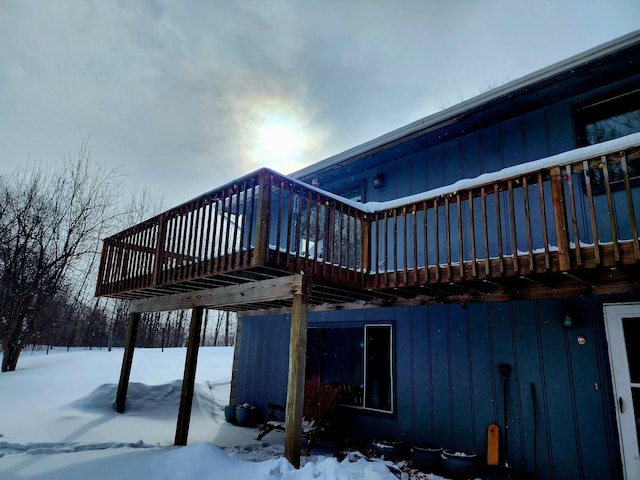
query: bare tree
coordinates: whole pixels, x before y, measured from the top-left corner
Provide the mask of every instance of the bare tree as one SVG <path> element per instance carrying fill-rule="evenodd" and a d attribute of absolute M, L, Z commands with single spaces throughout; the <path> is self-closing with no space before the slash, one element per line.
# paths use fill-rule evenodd
<path fill-rule="evenodd" d="M 90 266 L 92 256 L 99 245 L 99 239 L 110 226 L 115 217 L 112 208 L 118 195 L 115 171 L 106 172 L 91 162 L 90 150 L 86 141 L 81 145 L 75 158 L 68 157 L 58 171 L 49 171 L 31 166 L 24 167 L 7 176 L 0 176 L 0 339 L 3 353 L 2 372 L 15 370 L 20 353 L 26 345 L 33 342 L 33 337 L 51 326 L 56 318 L 48 313 L 48 306 L 53 299 L 75 282 L 74 278 L 83 275 Z"/>

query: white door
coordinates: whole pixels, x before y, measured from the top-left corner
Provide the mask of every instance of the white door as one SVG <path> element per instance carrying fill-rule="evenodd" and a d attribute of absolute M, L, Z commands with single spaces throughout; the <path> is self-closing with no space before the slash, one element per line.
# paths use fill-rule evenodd
<path fill-rule="evenodd" d="M 633 304 L 604 304 L 604 315 L 611 362 L 614 392 L 620 439 L 623 468 L 626 480 L 635 480 L 640 479 L 640 454 L 639 450 L 640 438 L 640 303 Z"/>

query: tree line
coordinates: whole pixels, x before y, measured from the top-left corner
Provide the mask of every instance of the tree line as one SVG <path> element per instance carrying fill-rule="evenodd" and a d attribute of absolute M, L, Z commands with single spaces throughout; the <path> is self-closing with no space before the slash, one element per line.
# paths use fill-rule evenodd
<path fill-rule="evenodd" d="M 2 372 L 15 370 L 20 353 L 30 346 L 105 347 L 124 345 L 128 315 L 128 302 L 93 297 L 101 246 L 101 239 L 160 211 L 162 201 L 143 191 L 124 202 L 118 170 L 106 170 L 92 160 L 88 142 L 84 140 L 75 155 L 67 156 L 59 168 L 54 169 L 28 164 L 8 174 L 0 174 L 0 345 L 2 349 Z M 145 347 L 170 347 L 185 345 L 189 315 L 184 312 L 163 313 L 142 315 L 137 345 Z M 207 344 L 232 344 L 234 337 L 235 317 L 211 311 L 205 318 L 209 326 L 204 326 L 203 341 Z"/>

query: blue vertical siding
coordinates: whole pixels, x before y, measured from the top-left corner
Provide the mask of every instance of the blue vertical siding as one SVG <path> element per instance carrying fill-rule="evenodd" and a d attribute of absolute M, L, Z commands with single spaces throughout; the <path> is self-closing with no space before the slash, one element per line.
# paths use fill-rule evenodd
<path fill-rule="evenodd" d="M 343 437 L 355 442 L 369 442 L 374 438 L 398 438 L 410 443 L 427 443 L 485 454 L 487 425 L 498 423 L 504 441 L 503 385 L 497 367 L 501 363 L 508 363 L 513 369 L 507 383 L 508 447 L 509 460 L 512 466 L 533 472 L 536 467 L 540 478 L 620 479 L 618 452 L 606 439 L 616 438 L 613 401 L 601 309 L 602 299 L 593 297 L 537 301 L 520 301 L 462 305 L 444 305 L 312 313 L 309 317 L 309 327 L 363 326 L 367 323 L 389 323 L 393 324 L 394 354 L 395 409 L 393 415 L 381 415 L 350 408 L 341 408 L 338 413 Z M 285 402 L 290 315 L 275 315 L 266 317 L 244 317 L 239 348 L 243 361 L 235 379 L 237 400 L 249 402 L 263 408 L 267 401 Z M 561 326 L 561 311 L 570 303 L 581 320 L 578 328 L 566 329 Z M 587 345 L 577 345 L 578 334 L 587 337 Z M 535 401 L 537 417 L 532 414 Z"/>

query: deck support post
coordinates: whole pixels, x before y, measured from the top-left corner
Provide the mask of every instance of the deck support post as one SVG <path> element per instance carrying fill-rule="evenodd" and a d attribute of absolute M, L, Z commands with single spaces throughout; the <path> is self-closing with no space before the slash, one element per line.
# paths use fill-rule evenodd
<path fill-rule="evenodd" d="M 271 189 L 270 177 L 266 171 L 259 175 L 259 181 L 258 185 L 259 189 L 257 206 L 256 219 L 255 249 L 251 265 L 264 265 L 267 258 L 269 239 L 269 217 L 270 211 Z"/>
<path fill-rule="evenodd" d="M 200 336 L 204 307 L 197 305 L 192 311 L 183 379 L 181 396 L 174 444 L 184 446 L 187 444 L 188 433 L 191 413 L 195 380 L 197 362 L 200 340 Z"/>
<path fill-rule="evenodd" d="M 115 403 L 115 408 L 118 413 L 123 413 L 125 409 L 125 405 L 130 375 L 133 357 L 137 335 L 137 331 L 140 318 L 140 312 L 134 312 L 129 314 L 129 320 L 126 339 L 125 348 L 121 370 L 120 378 Z"/>
<path fill-rule="evenodd" d="M 305 374 L 307 338 L 307 311 L 311 282 L 303 274 L 301 289 L 294 292 L 291 322 L 289 357 L 288 383 L 285 416 L 285 456 L 295 468 L 300 468 L 300 460 Z"/>

